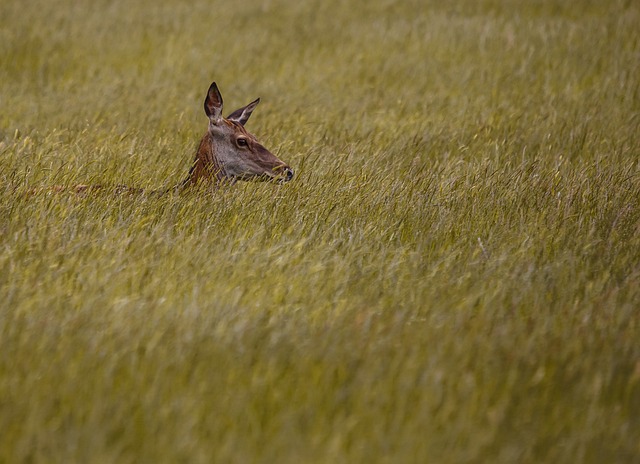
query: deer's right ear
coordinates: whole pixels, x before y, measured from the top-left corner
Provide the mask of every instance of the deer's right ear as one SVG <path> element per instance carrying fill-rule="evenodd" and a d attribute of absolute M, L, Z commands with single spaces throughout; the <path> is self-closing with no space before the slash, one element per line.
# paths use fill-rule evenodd
<path fill-rule="evenodd" d="M 235 111 L 227 117 L 227 119 L 235 121 L 239 123 L 244 126 L 246 122 L 247 122 L 253 111 L 260 101 L 260 97 L 249 104 Z"/>
<path fill-rule="evenodd" d="M 206 98 L 204 102 L 204 107 L 206 115 L 207 115 L 212 123 L 217 125 L 221 121 L 222 117 L 223 100 L 219 90 L 215 82 L 213 82 L 208 90 Z"/>

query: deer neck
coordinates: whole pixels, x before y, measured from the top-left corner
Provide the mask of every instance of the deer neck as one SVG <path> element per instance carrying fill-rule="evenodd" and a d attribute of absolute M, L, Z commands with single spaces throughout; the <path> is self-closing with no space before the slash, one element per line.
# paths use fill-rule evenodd
<path fill-rule="evenodd" d="M 220 183 L 225 177 L 222 167 L 214 150 L 215 150 L 211 134 L 208 131 L 201 140 L 193 163 L 190 169 L 188 176 L 181 184 L 183 188 L 203 182 L 214 184 Z"/>

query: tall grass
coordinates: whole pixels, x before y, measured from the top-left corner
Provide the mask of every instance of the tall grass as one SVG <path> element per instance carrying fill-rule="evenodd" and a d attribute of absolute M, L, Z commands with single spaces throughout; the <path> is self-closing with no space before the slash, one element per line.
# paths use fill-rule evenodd
<path fill-rule="evenodd" d="M 441 2 L 249 0 L 232 5 L 226 2 L 31 1 L 7 0 L 0 9 L 0 462 L 634 462 L 640 460 L 640 33 L 640 9 L 635 2 L 464 0 Z M 176 184 L 184 177 L 206 123 L 201 101 L 213 78 L 222 90 L 228 112 L 259 97 L 263 99 L 247 127 L 297 171 L 295 180 L 285 185 L 246 183 L 212 192 L 205 190 L 163 196 L 29 193 L 42 186 L 83 183 L 124 184 L 152 189 Z"/>

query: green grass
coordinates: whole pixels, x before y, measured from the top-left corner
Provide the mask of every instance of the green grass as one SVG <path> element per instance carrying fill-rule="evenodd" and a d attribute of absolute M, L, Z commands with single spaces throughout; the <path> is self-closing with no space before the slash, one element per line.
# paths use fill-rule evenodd
<path fill-rule="evenodd" d="M 640 27 L 640 7 L 633 1 L 490 0 L 438 2 L 249 0 L 233 6 L 228 2 L 32 1 L 7 0 L 0 8 L 0 462 L 249 462 L 280 463 L 640 462 Z M 297 171 L 294 181 L 285 185 L 245 183 L 217 191 L 161 196 L 28 194 L 37 187 L 82 183 L 123 184 L 148 188 L 166 187 L 183 180 L 207 123 L 201 101 L 214 78 L 220 86 L 228 112 L 260 96 L 263 100 L 247 127 Z"/>

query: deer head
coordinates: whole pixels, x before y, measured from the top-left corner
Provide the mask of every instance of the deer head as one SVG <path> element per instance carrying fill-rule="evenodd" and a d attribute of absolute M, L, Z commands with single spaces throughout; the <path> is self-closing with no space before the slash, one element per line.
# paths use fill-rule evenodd
<path fill-rule="evenodd" d="M 192 184 L 202 180 L 217 182 L 227 179 L 233 182 L 240 180 L 269 180 L 281 182 L 287 182 L 293 178 L 294 172 L 290 167 L 267 149 L 251 134 L 244 127 L 260 99 L 256 100 L 233 112 L 226 118 L 222 117 L 223 105 L 223 100 L 215 81 L 209 88 L 204 103 L 204 110 L 209 119 L 209 123 L 207 132 L 202 139 L 193 165 L 185 184 Z"/>

